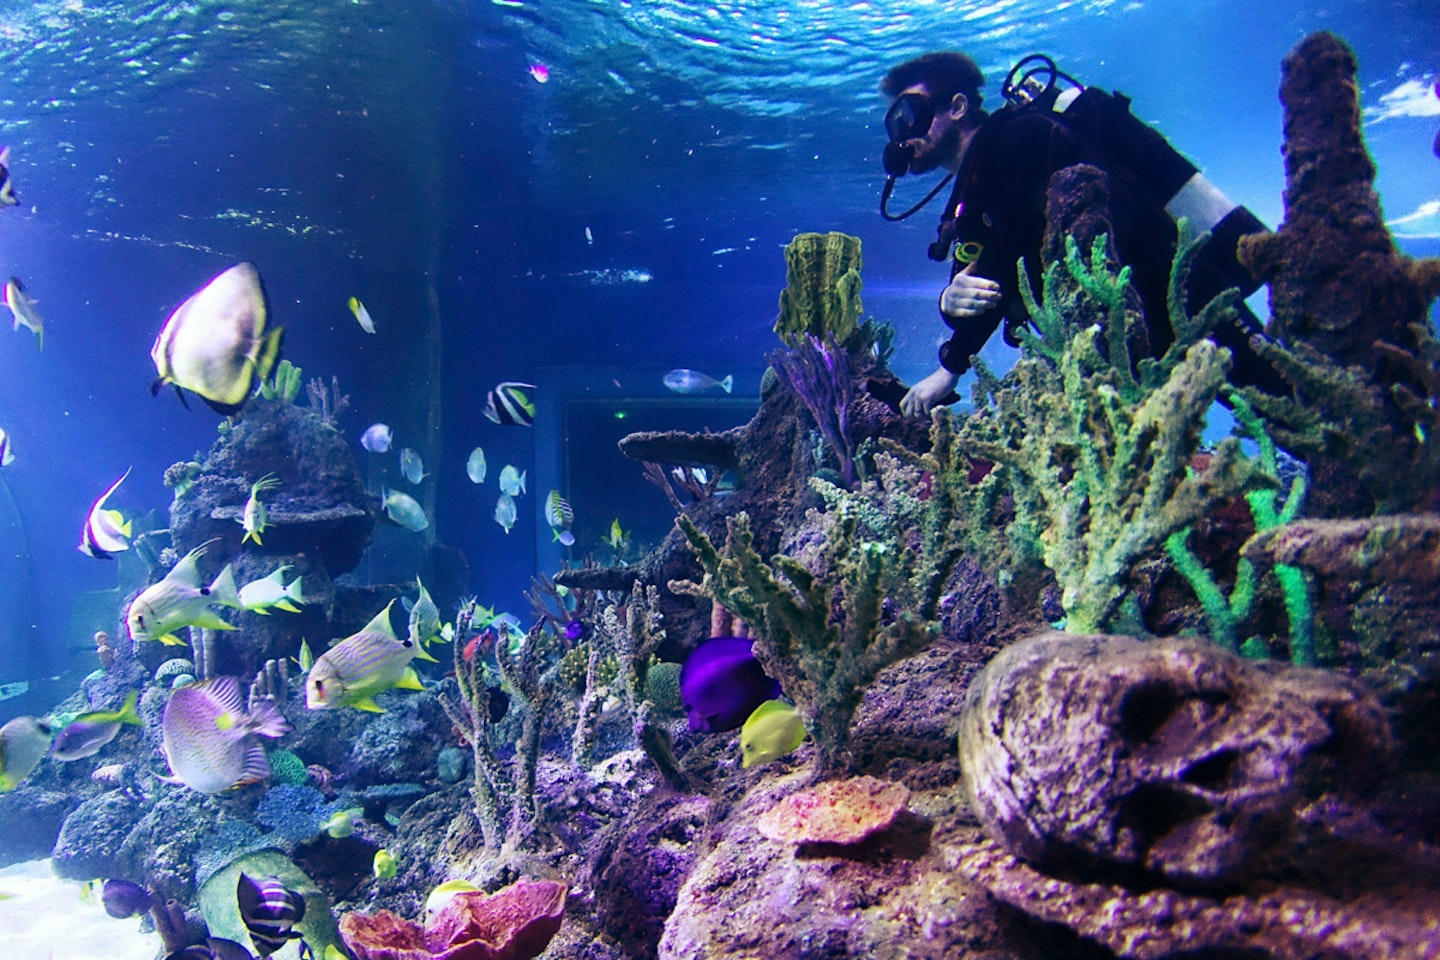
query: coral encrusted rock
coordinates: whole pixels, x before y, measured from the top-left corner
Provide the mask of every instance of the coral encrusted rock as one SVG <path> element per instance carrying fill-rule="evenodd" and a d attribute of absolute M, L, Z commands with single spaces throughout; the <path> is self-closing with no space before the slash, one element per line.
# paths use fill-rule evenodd
<path fill-rule="evenodd" d="M 761 834 L 772 840 L 796 844 L 854 844 L 890 827 L 906 808 L 911 792 L 902 784 L 866 776 L 859 776 L 840 780 L 828 781 L 786 797 L 759 818 L 756 825 Z"/>
<path fill-rule="evenodd" d="M 1005 649 L 976 678 L 968 691 L 959 740 L 961 760 L 975 810 L 990 832 L 1015 854 L 1042 871 L 1067 877 L 1202 889 L 1232 888 L 1285 867 L 1307 848 L 1298 810 L 1304 801 L 1333 796 L 1346 805 L 1374 782 L 1392 748 L 1390 728 L 1380 703 L 1351 681 L 1317 670 L 1243 660 L 1204 640 L 1168 639 L 1141 642 L 1132 638 L 1051 633 L 1030 638 Z"/>

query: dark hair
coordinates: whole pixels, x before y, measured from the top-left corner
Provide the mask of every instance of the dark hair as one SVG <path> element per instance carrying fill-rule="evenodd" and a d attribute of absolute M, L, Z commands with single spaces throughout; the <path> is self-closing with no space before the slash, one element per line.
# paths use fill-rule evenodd
<path fill-rule="evenodd" d="M 928 53 L 895 66 L 885 75 L 880 84 L 880 92 L 887 97 L 893 97 L 910 87 L 922 82 L 937 102 L 948 102 L 957 93 L 963 93 L 975 109 L 979 112 L 982 99 L 980 89 L 984 82 L 983 74 L 974 61 L 965 54 L 953 51 L 942 51 Z"/>

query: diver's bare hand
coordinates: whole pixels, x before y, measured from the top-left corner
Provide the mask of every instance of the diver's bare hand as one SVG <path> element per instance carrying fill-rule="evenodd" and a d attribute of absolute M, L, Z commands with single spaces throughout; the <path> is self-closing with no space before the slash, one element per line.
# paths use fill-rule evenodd
<path fill-rule="evenodd" d="M 928 416 L 936 403 L 952 391 L 959 379 L 957 375 L 941 367 L 914 385 L 901 400 L 900 407 L 903 414 L 911 416 Z"/>
<path fill-rule="evenodd" d="M 939 305 L 941 312 L 950 318 L 965 319 L 979 316 L 989 311 L 1001 301 L 1000 285 L 993 280 L 958 272 L 941 294 Z"/>

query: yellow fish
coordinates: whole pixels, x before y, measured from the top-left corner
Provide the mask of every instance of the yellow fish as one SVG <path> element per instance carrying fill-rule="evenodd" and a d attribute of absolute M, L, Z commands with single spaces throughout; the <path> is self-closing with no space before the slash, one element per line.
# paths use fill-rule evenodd
<path fill-rule="evenodd" d="M 373 862 L 373 870 L 377 879 L 386 880 L 394 878 L 397 873 L 397 862 L 393 855 L 387 850 L 383 848 L 376 852 Z"/>
<path fill-rule="evenodd" d="M 316 660 L 306 678 L 306 702 L 309 709 L 325 709 L 347 706 L 370 712 L 383 712 L 373 701 L 374 695 L 394 687 L 416 690 L 423 689 L 410 663 L 415 658 L 436 662 L 419 644 L 409 639 L 397 639 L 389 620 L 393 600 L 360 631 L 343 640 Z"/>
<path fill-rule="evenodd" d="M 742 727 L 740 741 L 743 767 L 748 768 L 754 765 L 771 762 L 792 752 L 800 746 L 806 735 L 806 731 L 795 707 L 785 701 L 776 699 L 765 702 L 755 709 Z"/>
<path fill-rule="evenodd" d="M 347 301 L 347 305 L 362 329 L 369 334 L 375 334 L 376 330 L 371 316 L 364 304 L 352 295 Z"/>
<path fill-rule="evenodd" d="M 237 629 L 209 608 L 212 602 L 237 608 L 239 603 L 231 568 L 227 565 L 208 588 L 203 586 L 198 564 L 211 540 L 188 552 L 162 580 L 146 588 L 131 604 L 127 613 L 127 624 L 132 639 L 139 641 L 157 640 L 172 645 L 181 645 L 182 641 L 174 636 L 174 631 L 185 626 L 222 630 Z"/>
<path fill-rule="evenodd" d="M 242 539 L 242 545 L 252 539 L 257 545 L 261 545 L 261 537 L 268 524 L 268 513 L 264 503 L 259 498 L 260 493 L 272 490 L 280 485 L 280 480 L 272 473 L 267 473 L 252 484 L 249 497 L 238 520 L 246 532 Z"/>

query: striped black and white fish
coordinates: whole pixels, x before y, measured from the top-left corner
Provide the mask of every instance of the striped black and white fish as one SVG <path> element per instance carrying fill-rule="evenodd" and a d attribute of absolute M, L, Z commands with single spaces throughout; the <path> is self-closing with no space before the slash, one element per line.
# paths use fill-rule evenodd
<path fill-rule="evenodd" d="M 258 881 L 241 872 L 237 884 L 237 898 L 242 920 L 260 957 L 265 958 L 276 952 L 291 939 L 303 940 L 302 934 L 292 928 L 304 919 L 305 903 L 302 895 L 286 888 L 282 881 L 273 877 Z"/>
<path fill-rule="evenodd" d="M 534 384 L 506 381 L 498 384 L 488 392 L 484 414 L 492 422 L 502 425 L 532 426 L 536 411 L 533 401 L 526 391 L 536 389 Z"/>

